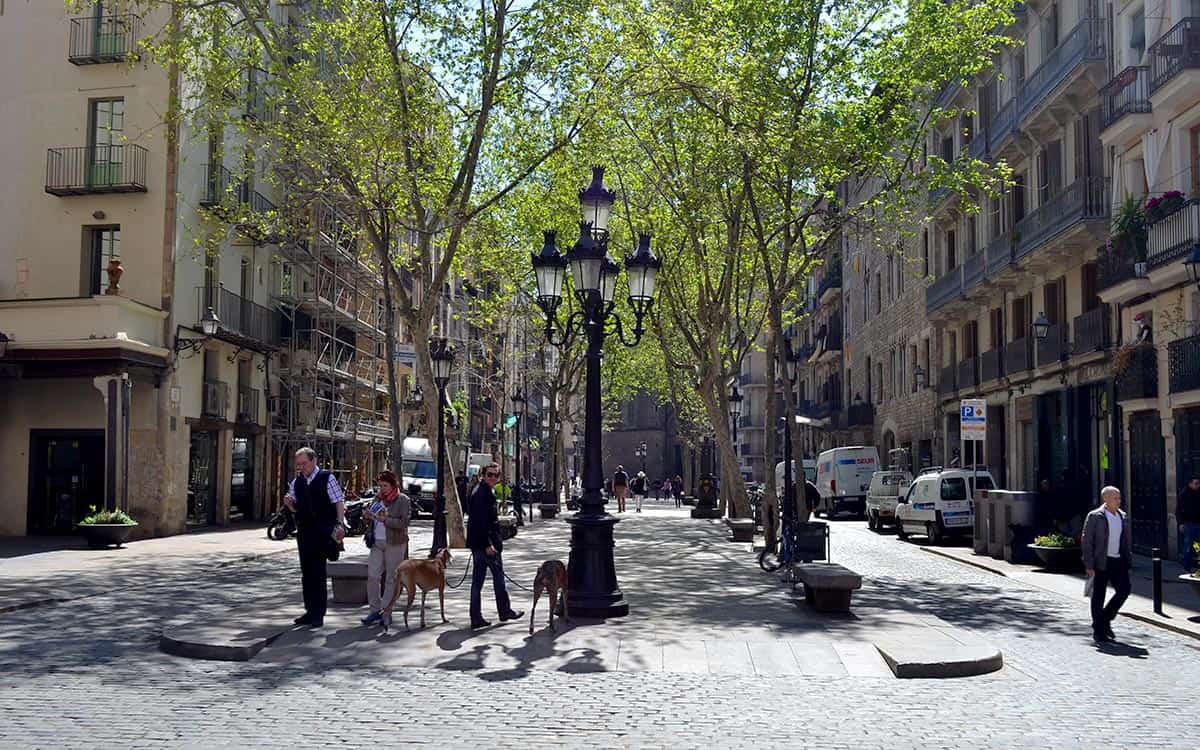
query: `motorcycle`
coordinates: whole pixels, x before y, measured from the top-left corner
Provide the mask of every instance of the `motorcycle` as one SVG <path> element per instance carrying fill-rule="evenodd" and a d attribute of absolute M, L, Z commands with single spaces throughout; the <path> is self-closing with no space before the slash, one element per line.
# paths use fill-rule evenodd
<path fill-rule="evenodd" d="M 360 495 L 346 500 L 344 515 L 347 535 L 360 535 L 365 534 L 366 528 L 365 512 L 370 506 L 373 501 L 373 496 Z"/>
<path fill-rule="evenodd" d="M 271 516 L 268 523 L 267 534 L 268 538 L 273 540 L 280 541 L 296 534 L 297 529 L 294 513 L 287 506 L 283 505 Z"/>

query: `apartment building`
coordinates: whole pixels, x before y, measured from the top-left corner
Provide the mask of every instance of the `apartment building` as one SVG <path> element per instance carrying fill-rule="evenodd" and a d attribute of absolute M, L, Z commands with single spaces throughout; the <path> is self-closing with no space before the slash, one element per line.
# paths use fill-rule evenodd
<path fill-rule="evenodd" d="M 1145 1 L 1114 4 L 1110 80 L 1101 90 L 1101 139 L 1112 184 L 1112 210 L 1116 219 L 1100 256 L 1097 292 L 1104 306 L 1110 311 L 1115 383 L 1112 390 L 1123 488 L 1133 511 L 1135 542 L 1141 548 L 1159 547 L 1176 553 L 1175 497 L 1189 478 L 1200 471 L 1200 288 L 1185 266 L 1200 242 L 1200 2 Z"/>
<path fill-rule="evenodd" d="M 767 375 L 768 355 L 763 349 L 766 345 L 766 334 L 759 336 L 758 348 L 753 348 L 745 355 L 736 383 L 743 400 L 737 427 L 737 441 L 735 446 L 742 475 L 748 481 L 764 483 L 768 472 L 773 470 L 777 458 L 767 456 L 767 429 L 774 429 L 778 432 L 777 426 L 767 425 L 768 399 L 774 397 L 780 400 L 780 407 L 775 411 L 781 419 L 785 413 L 776 388 L 769 387 Z M 782 443 L 776 439 L 776 453 L 782 453 Z"/>
<path fill-rule="evenodd" d="M 164 122 L 172 81 L 157 62 L 135 59 L 138 41 L 167 20 L 114 12 L 105 2 L 81 17 L 68 16 L 62 3 L 8 4 L 0 30 L 0 60 L 13 74 L 0 87 L 7 105 L 0 119 L 8 139 L 0 157 L 6 175 L 0 219 L 8 230 L 0 252 L 0 371 L 0 442 L 15 477 L 0 494 L 0 534 L 64 533 L 93 506 L 127 508 L 146 534 L 167 534 L 269 513 L 290 470 L 290 452 L 303 443 L 317 446 L 323 463 L 352 487 L 369 483 L 391 437 L 382 378 L 381 288 L 334 207 L 291 194 L 266 177 L 273 166 L 248 157 L 242 127 L 206 127 L 199 133 L 185 123 L 171 148 Z M 252 71 L 230 97 L 230 106 L 248 127 L 266 112 Z M 300 230 L 286 235 L 266 230 L 287 207 L 301 212 Z"/>

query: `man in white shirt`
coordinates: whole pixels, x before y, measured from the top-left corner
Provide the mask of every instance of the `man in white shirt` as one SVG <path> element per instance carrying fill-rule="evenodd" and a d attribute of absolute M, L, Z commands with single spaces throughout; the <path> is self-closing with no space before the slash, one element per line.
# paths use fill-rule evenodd
<path fill-rule="evenodd" d="M 332 546 L 344 539 L 344 494 L 334 475 L 317 467 L 315 450 L 305 447 L 295 453 L 296 476 L 291 482 L 283 502 L 295 513 L 297 525 L 297 545 L 301 568 L 305 613 L 294 620 L 296 624 L 317 628 L 322 626 L 327 604 L 326 561 Z"/>
<path fill-rule="evenodd" d="M 1085 521 L 1081 545 L 1083 560 L 1088 576 L 1093 579 L 1091 601 L 1093 636 L 1097 644 L 1116 640 L 1111 625 L 1131 590 L 1130 571 L 1132 560 L 1131 531 L 1127 516 L 1121 509 L 1121 491 L 1115 487 L 1107 486 L 1101 490 L 1102 505 L 1089 513 Z M 1109 582 L 1116 592 L 1106 605 L 1104 600 Z"/>

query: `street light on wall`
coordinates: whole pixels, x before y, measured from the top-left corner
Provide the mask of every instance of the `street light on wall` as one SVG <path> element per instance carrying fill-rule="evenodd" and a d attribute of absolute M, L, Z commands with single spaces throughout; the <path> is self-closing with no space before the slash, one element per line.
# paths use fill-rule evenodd
<path fill-rule="evenodd" d="M 454 353 L 446 338 L 434 338 L 429 341 L 432 375 L 438 390 L 438 417 L 436 487 L 433 539 L 429 556 L 433 557 L 442 549 L 447 547 L 445 496 L 445 463 L 446 459 L 445 432 L 445 419 L 446 387 L 450 379 L 454 361 Z"/>
<path fill-rule="evenodd" d="M 1051 324 L 1043 311 L 1033 323 L 1034 332 L 1037 340 L 1041 341 L 1047 338 Z"/>
<path fill-rule="evenodd" d="M 627 339 L 620 316 L 613 314 L 616 285 L 621 266 L 609 256 L 609 221 L 616 194 L 603 185 L 604 168 L 593 166 L 592 183 L 579 192 L 581 211 L 579 238 L 564 256 L 557 248 L 555 232 L 545 231 L 543 248 L 531 257 L 537 288 L 536 300 L 546 317 L 544 335 L 547 342 L 556 346 L 566 345 L 576 336 L 587 337 L 583 469 L 583 492 L 578 513 L 566 518 L 572 529 L 569 571 L 570 611 L 585 617 L 616 617 L 628 614 L 628 606 L 618 586 L 613 555 L 613 528 L 617 519 L 606 513 L 603 486 L 601 358 L 606 337 L 616 336 L 624 346 L 637 346 L 645 332 L 644 319 L 652 309 L 657 273 L 663 263 L 650 251 L 650 234 L 640 234 L 635 252 L 624 260 L 629 289 L 628 301 L 635 315 L 632 339 Z M 569 270 L 579 308 L 562 322 L 557 317 L 563 294 L 564 270 Z"/>
<path fill-rule="evenodd" d="M 216 335 L 220 326 L 220 320 L 214 311 L 213 307 L 209 306 L 199 322 L 200 328 L 203 338 L 199 339 L 191 339 L 181 338 L 177 336 L 172 349 L 177 354 L 189 348 L 194 353 L 199 351 L 205 340 Z"/>
<path fill-rule="evenodd" d="M 920 365 L 916 365 L 912 373 L 915 385 L 919 389 L 924 388 L 926 384 L 926 373 Z"/>

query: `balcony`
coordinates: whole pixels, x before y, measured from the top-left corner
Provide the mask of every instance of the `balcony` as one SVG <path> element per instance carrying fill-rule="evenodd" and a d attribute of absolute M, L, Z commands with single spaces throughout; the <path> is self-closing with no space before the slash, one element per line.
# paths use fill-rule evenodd
<path fill-rule="evenodd" d="M 960 266 L 932 282 L 926 289 L 926 305 L 927 313 L 932 313 L 954 301 L 962 296 L 962 272 Z"/>
<path fill-rule="evenodd" d="M 167 313 L 121 295 L 97 295 L 88 297 L 0 300 L 0 328 L 11 340 L 4 363 L 30 356 L 43 361 L 56 358 L 73 362 L 52 363 L 54 367 L 79 366 L 83 360 L 125 360 L 161 366 L 167 365 L 170 344 L 163 344 L 163 323 Z M 137 272 L 127 266 L 126 278 Z"/>
<path fill-rule="evenodd" d="M 222 165 L 205 165 L 206 183 L 205 193 L 200 201 L 200 205 L 209 208 L 230 208 L 234 206 L 243 207 L 254 213 L 266 213 L 276 210 L 276 206 L 258 192 L 252 189 L 247 181 L 237 179 L 231 171 Z"/>
<path fill-rule="evenodd" d="M 984 160 L 988 155 L 988 141 L 984 133 L 975 133 L 967 147 L 967 154 L 968 158 L 978 160 Z"/>
<path fill-rule="evenodd" d="M 956 370 L 956 366 L 941 367 L 937 384 L 937 393 L 944 396 L 954 394 L 957 390 L 955 382 Z"/>
<path fill-rule="evenodd" d="M 976 387 L 979 382 L 976 357 L 966 357 L 957 364 L 956 373 L 956 382 L 959 390 L 965 390 Z"/>
<path fill-rule="evenodd" d="M 1045 339 L 1037 339 L 1036 343 L 1037 353 L 1037 366 L 1042 367 L 1059 363 L 1064 359 L 1067 349 L 1067 327 L 1060 323 L 1049 325 Z"/>
<path fill-rule="evenodd" d="M 1017 374 L 1030 370 L 1032 366 L 1033 353 L 1031 343 L 1028 338 L 1020 338 L 1012 341 L 1004 347 L 1004 371 L 1007 376 L 1011 377 Z"/>
<path fill-rule="evenodd" d="M 847 423 L 849 427 L 866 426 L 873 426 L 874 422 L 875 412 L 873 404 L 862 402 L 857 402 L 848 406 L 847 413 Z"/>
<path fill-rule="evenodd" d="M 1004 375 L 1004 350 L 1002 347 L 985 351 L 980 356 L 980 383 L 984 383 L 998 379 Z"/>
<path fill-rule="evenodd" d="M 1168 348 L 1168 361 L 1169 387 L 1171 393 L 1179 393 L 1184 391 L 1200 389 L 1200 335 L 1194 335 L 1169 343 Z"/>
<path fill-rule="evenodd" d="M 85 65 L 117 62 L 125 60 L 133 54 L 141 24 L 140 16 L 132 14 L 118 14 L 72 18 L 70 24 L 68 61 L 76 65 Z"/>
<path fill-rule="evenodd" d="M 1101 305 L 1074 318 L 1073 323 L 1074 339 L 1073 343 L 1072 354 L 1077 356 L 1104 350 L 1108 347 L 1109 309 L 1107 305 Z"/>
<path fill-rule="evenodd" d="M 1122 401 L 1137 399 L 1152 399 L 1158 396 L 1158 374 L 1156 350 L 1152 345 L 1143 345 L 1132 349 L 1128 355 L 1122 351 L 1118 356 L 1128 356 L 1128 359 L 1116 378 L 1117 400 Z"/>
<path fill-rule="evenodd" d="M 1138 260 L 1138 254 L 1136 248 L 1129 243 L 1123 241 L 1109 244 L 1098 255 L 1098 286 L 1101 291 L 1106 290 L 1129 281 L 1145 277 L 1146 263 Z"/>
<path fill-rule="evenodd" d="M 1200 18 L 1190 17 L 1182 20 L 1169 30 L 1149 48 L 1148 53 L 1150 61 L 1150 93 L 1154 96 L 1185 69 L 1200 69 Z"/>
<path fill-rule="evenodd" d="M 839 315 L 830 319 L 828 326 L 824 334 L 822 349 L 822 354 L 841 352 L 843 345 L 843 335 L 842 322 Z"/>
<path fill-rule="evenodd" d="M 836 298 L 836 294 L 839 293 L 842 285 L 842 273 L 840 261 L 837 261 L 833 266 L 827 266 L 826 272 L 822 277 L 818 287 L 818 297 L 821 303 L 826 303 Z M 825 297 L 827 292 L 831 293 L 828 299 Z"/>
<path fill-rule="evenodd" d="M 1152 270 L 1163 266 L 1185 256 L 1200 239 L 1200 199 L 1193 199 L 1183 203 L 1179 209 L 1150 225 L 1148 247 L 1148 268 Z"/>
<path fill-rule="evenodd" d="M 1000 273 L 1013 264 L 1013 253 L 1012 232 L 1009 230 L 990 240 L 985 250 L 987 267 L 986 272 L 989 277 Z"/>
<path fill-rule="evenodd" d="M 968 293 L 983 282 L 986 276 L 987 268 L 985 251 L 978 251 L 966 259 L 963 265 L 962 278 L 963 290 L 964 294 Z"/>
<path fill-rule="evenodd" d="M 1027 256 L 1048 241 L 1077 224 L 1090 221 L 1107 222 L 1110 208 L 1108 198 L 1108 180 L 1097 177 L 1084 177 L 1077 180 L 1029 214 L 1016 224 L 1014 229 L 1019 235 L 1014 258 L 1018 261 Z"/>
<path fill-rule="evenodd" d="M 258 421 L 260 396 L 261 392 L 257 389 L 245 387 L 239 387 L 238 392 L 237 414 L 236 417 L 237 421 L 254 423 Z"/>
<path fill-rule="evenodd" d="M 1107 22 L 1100 18 L 1084 18 L 1074 27 L 1055 49 L 1051 50 L 1040 65 L 1026 79 L 1021 89 L 1019 119 L 1024 120 L 1041 105 L 1050 94 L 1071 77 L 1080 66 L 1090 62 L 1106 62 L 1106 52 Z"/>
<path fill-rule="evenodd" d="M 222 287 L 217 288 L 201 286 L 196 288 L 196 322 L 201 321 L 210 306 L 219 320 L 217 337 L 257 350 L 264 351 L 276 348 L 281 344 L 279 313 L 255 303 Z"/>
<path fill-rule="evenodd" d="M 1018 118 L 1019 96 L 1013 96 L 998 110 L 987 127 L 987 140 L 989 153 L 997 153 L 999 146 L 1015 129 Z"/>
<path fill-rule="evenodd" d="M 202 415 L 221 419 L 225 419 L 227 415 L 229 395 L 229 391 L 227 383 L 221 381 L 204 379 L 202 389 Z"/>
<path fill-rule="evenodd" d="M 52 148 L 47 151 L 45 192 L 59 197 L 92 194 L 146 192 L 146 170 L 148 151 L 140 146 L 131 144 Z"/>
<path fill-rule="evenodd" d="M 1102 115 L 1102 129 L 1110 128 L 1126 115 L 1137 114 L 1146 114 L 1151 112 L 1150 94 L 1150 68 L 1146 66 L 1130 66 L 1119 73 L 1099 91 L 1103 108 Z"/>

